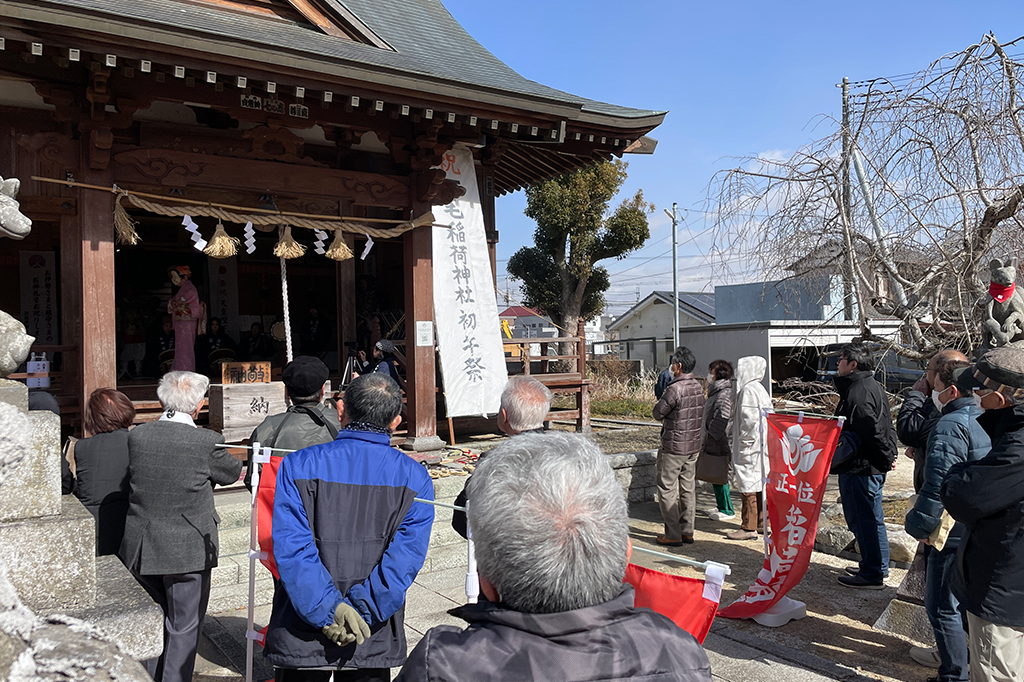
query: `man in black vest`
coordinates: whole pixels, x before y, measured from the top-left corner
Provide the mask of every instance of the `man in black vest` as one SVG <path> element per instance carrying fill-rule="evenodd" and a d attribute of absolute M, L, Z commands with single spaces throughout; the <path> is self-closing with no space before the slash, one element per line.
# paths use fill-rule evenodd
<path fill-rule="evenodd" d="M 340 429 L 336 408 L 325 406 L 323 402 L 324 385 L 330 375 L 327 367 L 320 359 L 310 356 L 298 356 L 284 367 L 282 377 L 286 390 L 286 399 L 291 403 L 286 412 L 269 416 L 255 429 L 250 438 L 250 443 L 259 442 L 261 446 L 291 450 L 295 450 L 330 442 L 336 437 Z M 252 452 L 250 448 L 245 480 L 246 487 L 251 489 L 252 463 Z"/>

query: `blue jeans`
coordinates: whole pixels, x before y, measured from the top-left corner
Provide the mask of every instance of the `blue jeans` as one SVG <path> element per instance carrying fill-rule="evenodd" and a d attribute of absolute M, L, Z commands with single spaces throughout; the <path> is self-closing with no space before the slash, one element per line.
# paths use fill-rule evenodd
<path fill-rule="evenodd" d="M 933 630 L 941 662 L 937 678 L 943 682 L 968 682 L 968 648 L 965 635 L 965 615 L 950 586 L 955 564 L 956 551 L 959 545 L 959 538 L 949 538 L 941 553 L 930 546 L 925 548 L 926 567 L 925 608 Z"/>
<path fill-rule="evenodd" d="M 848 527 L 855 537 L 860 549 L 861 559 L 859 566 L 859 576 L 869 582 L 880 582 L 888 576 L 889 560 L 889 549 L 882 507 L 882 489 L 886 478 L 885 474 L 872 475 L 840 474 L 838 478 L 839 488 L 846 522 Z"/>

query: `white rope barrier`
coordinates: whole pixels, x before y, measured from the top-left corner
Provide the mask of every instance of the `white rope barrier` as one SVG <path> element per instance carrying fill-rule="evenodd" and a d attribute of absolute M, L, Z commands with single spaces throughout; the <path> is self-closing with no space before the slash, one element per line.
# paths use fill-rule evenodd
<path fill-rule="evenodd" d="M 729 565 L 711 561 L 699 561 L 685 557 L 640 547 L 633 545 L 633 551 L 675 562 L 705 571 L 712 567 L 723 567 L 725 575 L 731 575 L 731 569 Z M 296 450 L 292 450 L 264 447 L 255 443 L 249 446 L 225 444 L 219 444 L 214 447 L 223 448 L 256 449 L 257 452 L 263 452 L 265 457 L 271 452 L 290 453 Z M 415 497 L 414 501 L 457 511 L 468 512 L 466 507 Z M 254 497 L 258 482 L 258 478 L 253 478 L 253 484 Z M 475 557 L 472 565 L 475 574 Z M 467 592 L 467 597 L 471 596 Z"/>

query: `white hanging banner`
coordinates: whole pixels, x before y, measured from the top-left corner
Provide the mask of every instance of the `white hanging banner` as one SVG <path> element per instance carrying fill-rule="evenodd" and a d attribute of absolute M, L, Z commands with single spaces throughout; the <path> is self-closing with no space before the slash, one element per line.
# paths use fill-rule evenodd
<path fill-rule="evenodd" d="M 451 228 L 433 227 L 433 289 L 436 327 L 448 417 L 498 413 L 500 396 L 508 379 L 500 330 L 493 277 L 486 239 L 483 215 L 472 152 L 460 143 L 445 155 L 441 168 L 445 170 L 447 179 L 455 181 L 467 189 L 465 195 L 442 207 L 433 207 L 435 223 L 451 226 Z"/>

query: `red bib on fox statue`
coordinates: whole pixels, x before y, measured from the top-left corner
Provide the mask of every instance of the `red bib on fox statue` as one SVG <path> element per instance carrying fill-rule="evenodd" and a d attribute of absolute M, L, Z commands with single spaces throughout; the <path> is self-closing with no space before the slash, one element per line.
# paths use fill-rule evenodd
<path fill-rule="evenodd" d="M 841 422 L 836 419 L 806 418 L 798 415 L 768 414 L 766 434 L 770 469 L 766 486 L 768 515 L 771 531 L 766 559 L 756 581 L 741 598 L 719 611 L 719 615 L 729 618 L 749 618 L 769 609 L 801 580 L 809 564 L 814 544 L 818 520 L 832 459 L 841 431 Z"/>
<path fill-rule="evenodd" d="M 1010 285 L 1004 285 L 991 281 L 989 289 L 990 296 L 1001 304 L 1011 298 L 1015 290 L 1015 283 L 1011 283 Z"/>

